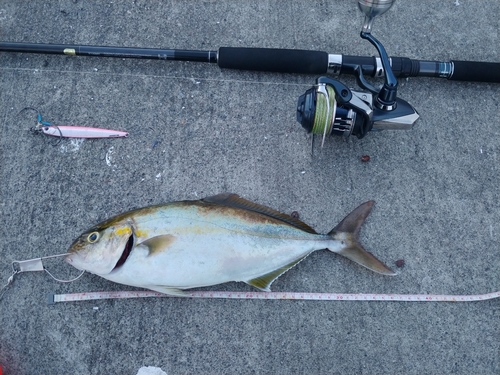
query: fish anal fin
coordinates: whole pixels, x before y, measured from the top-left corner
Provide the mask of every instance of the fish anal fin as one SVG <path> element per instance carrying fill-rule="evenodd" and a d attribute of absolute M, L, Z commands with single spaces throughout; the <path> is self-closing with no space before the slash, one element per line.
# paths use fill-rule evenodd
<path fill-rule="evenodd" d="M 188 297 L 189 295 L 188 293 L 180 289 L 173 287 L 164 286 L 160 285 L 149 285 L 144 287 L 154 291 L 165 294 L 173 296 L 184 297 Z"/>
<path fill-rule="evenodd" d="M 270 292 L 271 291 L 270 287 L 273 282 L 280 276 L 293 267 L 299 263 L 309 255 L 309 253 L 296 260 L 284 266 L 265 274 L 250 280 L 246 281 L 246 283 L 266 292 Z"/>
<path fill-rule="evenodd" d="M 172 235 L 167 234 L 165 235 L 161 235 L 150 238 L 140 243 L 141 246 L 145 246 L 148 248 L 149 252 L 148 256 L 154 255 L 160 253 L 164 251 L 175 241 L 176 237 Z"/>
<path fill-rule="evenodd" d="M 204 198 L 203 201 L 246 210 L 262 214 L 288 224 L 309 233 L 316 234 L 316 231 L 308 225 L 301 221 L 292 217 L 292 216 L 285 214 L 273 209 L 250 201 L 240 197 L 236 194 L 228 193 L 224 193 Z"/>

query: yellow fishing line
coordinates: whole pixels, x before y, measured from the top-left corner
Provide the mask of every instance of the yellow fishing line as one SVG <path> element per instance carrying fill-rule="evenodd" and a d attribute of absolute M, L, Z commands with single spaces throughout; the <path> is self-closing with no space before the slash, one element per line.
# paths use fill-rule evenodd
<path fill-rule="evenodd" d="M 324 95 L 319 93 L 317 94 L 316 109 L 313 127 L 311 132 L 314 134 L 325 134 L 325 126 L 326 128 L 326 135 L 330 134 L 333 122 L 334 111 L 335 105 L 335 93 L 332 87 L 326 84 L 326 89 L 328 93 L 329 106 L 328 108 L 327 99 Z"/>

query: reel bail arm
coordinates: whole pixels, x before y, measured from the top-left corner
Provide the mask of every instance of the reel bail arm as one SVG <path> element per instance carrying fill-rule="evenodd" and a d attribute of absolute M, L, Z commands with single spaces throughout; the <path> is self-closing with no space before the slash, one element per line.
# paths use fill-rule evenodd
<path fill-rule="evenodd" d="M 360 35 L 361 38 L 369 41 L 377 50 L 379 54 L 384 71 L 384 75 L 385 81 L 384 85 L 376 97 L 375 106 L 380 109 L 390 111 L 396 109 L 397 89 L 398 82 L 392 70 L 388 55 L 383 45 L 371 34 L 371 30 L 374 18 L 387 12 L 392 6 L 395 0 L 358 0 L 358 7 L 365 16 L 365 20 Z M 361 69 L 357 74 L 362 75 Z"/>

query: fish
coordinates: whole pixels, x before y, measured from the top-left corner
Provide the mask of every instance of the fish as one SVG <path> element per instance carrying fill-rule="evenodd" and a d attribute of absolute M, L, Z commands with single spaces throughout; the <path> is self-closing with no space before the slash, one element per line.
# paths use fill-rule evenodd
<path fill-rule="evenodd" d="M 116 215 L 94 226 L 80 235 L 69 248 L 66 261 L 77 269 L 90 272 L 113 282 L 148 289 L 169 295 L 182 296 L 188 294 L 183 290 L 232 282 L 244 282 L 262 291 L 269 292 L 272 283 L 280 276 L 303 260 L 314 251 L 325 249 L 343 256 L 375 272 L 385 275 L 396 275 L 391 269 L 362 247 L 358 239 L 360 228 L 374 205 L 374 200 L 366 202 L 355 209 L 327 234 L 320 234 L 299 219 L 245 199 L 235 194 L 225 193 L 198 200 L 187 200 L 145 207 Z"/>

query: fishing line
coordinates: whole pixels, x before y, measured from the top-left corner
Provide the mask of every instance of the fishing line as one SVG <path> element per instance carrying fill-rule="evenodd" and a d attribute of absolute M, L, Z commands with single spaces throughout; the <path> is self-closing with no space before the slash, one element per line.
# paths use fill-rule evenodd
<path fill-rule="evenodd" d="M 51 124 L 50 122 L 44 121 L 43 120 L 42 116 L 40 111 L 33 107 L 25 107 L 19 111 L 18 115 L 22 113 L 23 111 L 27 110 L 31 110 L 36 112 L 37 114 L 37 118 L 35 127 L 32 130 L 37 133 L 42 133 L 44 128 L 46 129 L 51 128 L 53 128 L 57 130 L 58 134 L 58 138 L 56 142 L 51 142 L 52 146 L 56 147 L 57 146 L 59 145 L 61 141 L 63 136 L 61 131 L 59 127 L 56 125 Z"/>
<path fill-rule="evenodd" d="M 72 282 L 78 280 L 86 271 L 82 271 L 77 277 L 67 280 L 64 280 L 57 278 L 51 273 L 47 270 L 43 264 L 43 260 L 51 259 L 60 257 L 68 255 L 70 253 L 65 253 L 61 254 L 53 255 L 22 261 L 12 261 L 12 267 L 13 273 L 11 277 L 18 273 L 30 271 L 44 271 L 51 277 L 55 280 L 59 282 L 66 283 Z"/>
<path fill-rule="evenodd" d="M 0 70 L 13 71 L 21 71 L 32 72 L 33 70 L 44 73 L 55 73 L 91 75 L 97 75 L 114 76 L 125 77 L 148 78 L 160 78 L 172 80 L 176 80 L 203 81 L 210 82 L 233 83 L 258 84 L 277 85 L 292 86 L 307 87 L 311 84 L 301 83 L 279 82 L 232 79 L 225 79 L 205 78 L 195 77 L 175 76 L 165 75 L 143 74 L 118 73 L 106 71 L 107 72 L 83 71 L 59 70 L 47 69 L 21 68 L 1 67 Z"/>
<path fill-rule="evenodd" d="M 61 254 L 20 261 L 13 261 L 11 266 L 12 268 L 12 274 L 8 279 L 6 284 L 0 289 L 0 300 L 13 282 L 16 275 L 23 272 L 40 271 L 45 271 L 50 277 L 59 282 L 65 283 L 69 283 L 78 280 L 86 271 L 82 271 L 77 277 L 67 280 L 60 279 L 54 276 L 43 264 L 43 260 L 51 259 L 68 255 L 68 253 L 63 253 L 65 254 Z"/>

